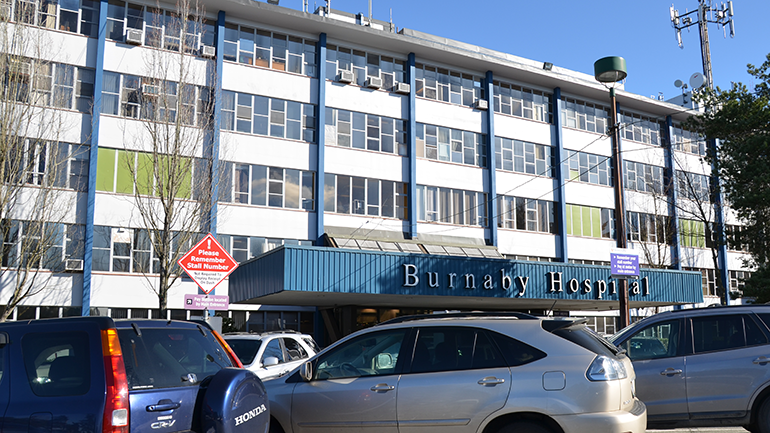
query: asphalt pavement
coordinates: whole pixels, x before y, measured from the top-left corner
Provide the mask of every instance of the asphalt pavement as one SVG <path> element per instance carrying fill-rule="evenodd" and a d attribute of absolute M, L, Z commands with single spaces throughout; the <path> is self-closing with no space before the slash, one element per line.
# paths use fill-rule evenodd
<path fill-rule="evenodd" d="M 707 428 L 688 428 L 669 430 L 664 430 L 650 429 L 646 430 L 646 433 L 747 433 L 747 430 L 740 427 L 711 427 Z"/>

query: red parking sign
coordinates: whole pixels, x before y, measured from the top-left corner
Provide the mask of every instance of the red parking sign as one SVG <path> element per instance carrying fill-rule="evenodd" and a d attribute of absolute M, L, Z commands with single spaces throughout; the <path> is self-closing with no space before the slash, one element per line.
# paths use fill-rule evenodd
<path fill-rule="evenodd" d="M 210 293 L 215 287 L 237 268 L 238 264 L 232 257 L 217 241 L 210 233 L 197 244 L 180 259 L 179 258 L 178 263 L 186 272 L 200 287 L 206 294 Z"/>

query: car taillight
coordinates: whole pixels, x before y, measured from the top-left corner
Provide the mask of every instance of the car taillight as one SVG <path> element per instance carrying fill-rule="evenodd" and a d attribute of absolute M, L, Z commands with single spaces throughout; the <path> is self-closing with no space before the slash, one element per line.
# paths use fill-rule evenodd
<path fill-rule="evenodd" d="M 622 362 L 605 356 L 597 356 L 589 367 L 589 368 L 586 374 L 587 378 L 592 381 L 607 381 L 625 379 L 627 376 L 627 372 Z"/>
<path fill-rule="evenodd" d="M 222 337 L 216 330 L 211 330 L 216 339 L 225 350 L 234 366 L 239 368 L 243 368 L 243 364 L 238 357 Z"/>
<path fill-rule="evenodd" d="M 106 380 L 106 401 L 103 418 L 102 433 L 129 433 L 129 402 L 127 378 L 121 349 L 116 329 L 101 330 L 102 346 Z"/>

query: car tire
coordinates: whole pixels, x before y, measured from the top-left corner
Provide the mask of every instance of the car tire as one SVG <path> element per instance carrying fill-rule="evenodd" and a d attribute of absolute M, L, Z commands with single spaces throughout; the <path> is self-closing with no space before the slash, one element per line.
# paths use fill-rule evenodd
<path fill-rule="evenodd" d="M 759 406 L 752 428 L 750 431 L 756 433 L 770 433 L 770 397 L 766 397 Z"/>
<path fill-rule="evenodd" d="M 497 433 L 552 433 L 552 430 L 542 424 L 535 421 L 515 421 L 517 422 L 510 423 L 501 428 Z"/>

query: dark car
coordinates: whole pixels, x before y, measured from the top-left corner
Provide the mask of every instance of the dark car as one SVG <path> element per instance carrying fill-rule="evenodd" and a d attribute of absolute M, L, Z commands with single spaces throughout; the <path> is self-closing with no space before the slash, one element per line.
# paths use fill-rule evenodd
<path fill-rule="evenodd" d="M 106 317 L 74 317 L 0 323 L 0 432 L 5 433 L 146 433 L 171 433 L 178 432 L 219 433 L 266 432 L 269 424 L 269 409 L 264 387 L 256 374 L 244 369 L 219 335 L 204 324 L 181 321 L 149 320 L 114 320 Z"/>
<path fill-rule="evenodd" d="M 753 432 L 770 433 L 770 327 L 770 305 L 750 305 L 746 306 L 712 307 L 665 312 L 644 319 L 626 328 L 611 338 L 612 342 L 625 350 L 632 361 L 637 375 L 637 395 L 648 407 L 648 428 L 743 426 Z"/>

